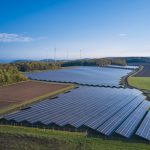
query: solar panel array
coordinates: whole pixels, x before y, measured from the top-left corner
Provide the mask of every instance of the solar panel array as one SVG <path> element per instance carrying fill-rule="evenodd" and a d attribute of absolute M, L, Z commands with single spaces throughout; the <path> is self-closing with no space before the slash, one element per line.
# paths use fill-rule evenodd
<path fill-rule="evenodd" d="M 137 66 L 124 66 L 112 65 L 107 65 L 107 67 L 118 68 L 119 69 L 123 69 L 134 70 L 140 68 Z"/>
<path fill-rule="evenodd" d="M 144 101 L 144 102 L 140 104 L 136 110 L 128 117 L 116 131 L 116 133 L 120 134 L 121 135 L 129 138 L 129 136 L 130 138 L 132 134 L 137 128 L 137 127 L 146 113 L 147 113 L 147 111 L 149 108 L 149 103 L 148 101 Z"/>
<path fill-rule="evenodd" d="M 86 127 L 91 129 L 99 133 L 109 136 L 116 133 L 128 138 L 132 136 L 136 131 L 138 132 L 136 134 L 149 140 L 150 140 L 150 112 L 146 117 L 142 123 L 140 127 L 139 126 L 140 122 L 142 121 L 150 106 L 150 102 L 146 101 L 145 102 L 145 98 L 140 91 L 133 89 L 124 89 L 97 87 L 91 87 L 81 86 L 77 89 L 75 89 L 68 93 L 62 94 L 54 99 L 49 99 L 33 104 L 27 109 L 21 110 L 17 112 L 2 116 L 4 120 L 5 119 L 8 121 L 14 121 L 18 123 L 27 122 L 31 124 L 41 123 L 46 126 L 51 126 L 53 123 L 61 127 L 65 127 L 69 125 L 78 128 Z M 149 132 L 145 135 L 145 131 Z"/>
<path fill-rule="evenodd" d="M 25 75 L 30 78 L 33 79 L 59 82 L 74 83 L 80 84 L 89 85 L 101 86 L 120 87 L 120 81 L 122 77 L 127 75 L 132 72 L 131 71 L 131 70 L 120 69 L 103 67 L 73 67 L 75 68 L 64 69 L 51 71 L 47 71 L 30 73 L 26 73 Z"/>
<path fill-rule="evenodd" d="M 146 116 L 140 126 L 136 133 L 137 135 L 141 137 L 150 141 L 150 112 L 148 112 Z"/>

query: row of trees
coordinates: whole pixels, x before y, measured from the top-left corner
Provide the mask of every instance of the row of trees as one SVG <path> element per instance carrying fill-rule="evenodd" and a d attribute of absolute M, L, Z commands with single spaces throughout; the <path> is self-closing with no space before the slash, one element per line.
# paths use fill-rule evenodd
<path fill-rule="evenodd" d="M 125 59 L 123 58 L 115 58 L 111 59 L 111 64 L 114 65 L 118 65 L 123 66 L 127 65 L 127 63 Z"/>
<path fill-rule="evenodd" d="M 17 62 L 19 63 L 4 64 L 0 64 L 0 86 L 9 84 L 18 82 L 22 81 L 26 81 L 28 79 L 20 72 L 26 72 L 40 70 L 51 70 L 58 69 L 62 66 L 58 63 L 41 62 Z"/>
<path fill-rule="evenodd" d="M 52 70 L 59 69 L 61 65 L 58 63 L 43 62 L 20 62 L 12 64 L 15 65 L 18 69 L 19 71 L 24 72 L 34 71 L 41 70 Z"/>
<path fill-rule="evenodd" d="M 12 65 L 0 65 L 0 86 L 4 85 L 18 82 L 27 80 L 27 79 L 23 74 L 19 72 L 16 66 Z"/>
<path fill-rule="evenodd" d="M 123 66 L 127 65 L 125 59 L 121 58 L 102 58 L 98 59 L 88 59 L 78 60 L 65 62 L 61 65 L 65 67 L 68 66 L 99 66 L 114 65 L 118 65 Z"/>

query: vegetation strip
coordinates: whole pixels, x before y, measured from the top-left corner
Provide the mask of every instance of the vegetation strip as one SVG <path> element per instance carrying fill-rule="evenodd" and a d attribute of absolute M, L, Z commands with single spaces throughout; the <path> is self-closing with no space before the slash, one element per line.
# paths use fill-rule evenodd
<path fill-rule="evenodd" d="M 45 150 L 51 149 L 64 150 L 62 149 L 69 150 L 101 150 L 99 149 L 106 150 L 135 150 L 149 150 L 149 144 L 147 143 L 137 142 L 136 140 L 132 140 L 128 141 L 129 140 L 110 139 L 106 139 L 90 137 L 86 137 L 84 133 L 80 133 L 72 132 L 74 133 L 63 131 L 57 131 L 46 129 L 29 128 L 25 127 L 9 126 L 5 126 L 1 125 L 0 128 L 0 149 L 6 149 L 8 150 L 14 148 L 12 149 L 18 150 L 22 149 Z"/>

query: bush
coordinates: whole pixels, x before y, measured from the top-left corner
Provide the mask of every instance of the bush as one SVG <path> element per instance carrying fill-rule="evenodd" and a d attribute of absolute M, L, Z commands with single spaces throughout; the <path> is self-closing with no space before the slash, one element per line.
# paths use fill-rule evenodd
<path fill-rule="evenodd" d="M 23 74 L 19 72 L 16 66 L 12 65 L 0 65 L 0 86 L 4 85 L 18 82 L 27 80 L 27 79 Z"/>

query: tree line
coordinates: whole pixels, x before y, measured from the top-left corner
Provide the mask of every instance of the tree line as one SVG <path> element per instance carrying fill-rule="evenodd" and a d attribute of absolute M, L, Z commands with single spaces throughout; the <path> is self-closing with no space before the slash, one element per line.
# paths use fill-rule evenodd
<path fill-rule="evenodd" d="M 70 61 L 62 63 L 63 68 L 64 67 L 71 66 L 99 66 L 114 65 L 118 65 L 123 66 L 127 65 L 126 60 L 122 58 L 100 58 L 98 59 L 86 59 L 78 60 Z"/>
<path fill-rule="evenodd" d="M 14 83 L 22 81 L 26 81 L 27 79 L 21 72 L 37 71 L 40 70 L 48 70 L 48 69 L 50 70 L 59 69 L 61 65 L 58 63 L 39 62 L 21 62 L 17 63 L 3 64 L 0 64 L 0 86 Z"/>
<path fill-rule="evenodd" d="M 44 62 L 20 62 L 16 63 L 13 63 L 13 65 L 15 65 L 18 69 L 19 71 L 24 72 L 36 71 L 41 70 L 53 70 L 58 69 L 62 66 L 61 65 L 60 63 L 56 63 Z"/>
<path fill-rule="evenodd" d="M 23 74 L 19 72 L 16 66 L 12 65 L 0 65 L 0 86 L 14 83 L 22 81 L 26 81 L 27 79 Z"/>

